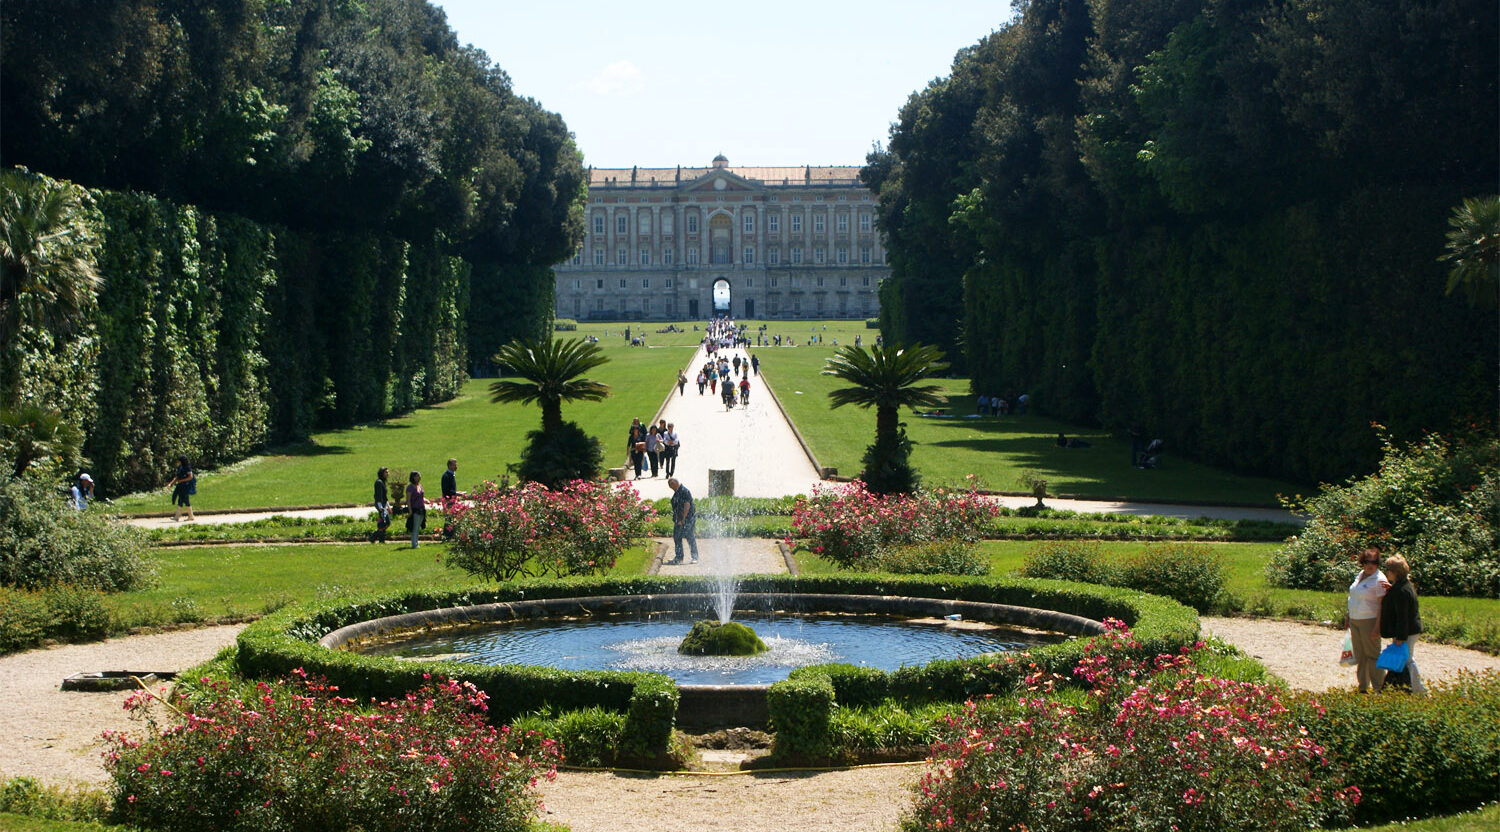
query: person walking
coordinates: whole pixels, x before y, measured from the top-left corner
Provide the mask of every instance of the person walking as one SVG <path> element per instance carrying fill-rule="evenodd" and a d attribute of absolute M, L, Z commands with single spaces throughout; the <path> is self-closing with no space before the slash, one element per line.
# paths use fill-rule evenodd
<path fill-rule="evenodd" d="M 707 378 L 705 373 L 700 370 L 697 375 L 696 382 L 699 394 L 703 396 L 707 383 Z"/>
<path fill-rule="evenodd" d="M 743 408 L 748 406 L 750 390 L 750 383 L 747 377 L 741 379 L 739 383 L 739 393 L 740 403 Z"/>
<path fill-rule="evenodd" d="M 1409 579 L 1410 567 L 1404 556 L 1396 555 L 1386 560 L 1386 567 L 1390 574 L 1392 582 L 1380 610 L 1380 636 L 1390 638 L 1395 645 L 1406 645 L 1408 653 L 1407 661 L 1402 676 L 1409 676 L 1411 693 L 1418 695 L 1425 694 L 1425 686 L 1420 676 L 1414 657 L 1414 650 L 1418 635 L 1423 631 L 1419 610 L 1419 603 L 1414 584 Z M 1393 684 L 1392 677 L 1397 674 L 1387 674 L 1386 681 Z"/>
<path fill-rule="evenodd" d="M 665 472 L 669 478 L 675 474 L 676 462 L 679 450 L 680 442 L 679 436 L 675 429 L 675 423 L 668 423 L 663 436 L 665 468 Z"/>
<path fill-rule="evenodd" d="M 76 511 L 87 511 L 88 501 L 93 496 L 94 483 L 91 475 L 81 471 L 70 488 L 70 504 Z"/>
<path fill-rule="evenodd" d="M 751 360 L 751 364 L 754 375 L 758 377 L 760 363 L 758 355 L 752 355 Z"/>
<path fill-rule="evenodd" d="M 385 466 L 378 469 L 373 491 L 373 501 L 377 516 L 377 529 L 369 535 L 368 540 L 372 543 L 383 543 L 387 542 L 386 533 L 391 521 L 391 508 L 389 500 L 388 484 L 389 470 Z"/>
<path fill-rule="evenodd" d="M 630 429 L 628 439 L 628 449 L 632 465 L 634 469 L 634 478 L 639 479 L 642 473 L 643 465 L 645 461 L 646 441 L 646 430 L 638 418 L 634 418 Z"/>
<path fill-rule="evenodd" d="M 458 466 L 456 458 L 450 458 L 447 462 L 447 467 L 440 480 L 441 504 L 444 515 L 444 523 L 442 534 L 444 540 L 452 539 L 453 527 L 450 521 L 460 497 L 456 484 L 456 470 Z"/>
<path fill-rule="evenodd" d="M 716 366 L 710 366 L 707 372 L 710 392 L 711 395 L 717 395 L 717 385 L 718 375 Z"/>
<path fill-rule="evenodd" d="M 721 395 L 727 411 L 734 408 L 736 396 L 732 380 L 726 378 L 722 388 L 722 393 Z"/>
<path fill-rule="evenodd" d="M 661 453 L 662 449 L 660 433 L 657 425 L 652 425 L 647 432 L 646 441 L 646 453 L 649 461 L 650 477 L 655 479 L 658 475 L 661 459 Z"/>
<path fill-rule="evenodd" d="M 181 522 L 182 508 L 187 510 L 188 522 L 195 522 L 191 501 L 191 496 L 196 494 L 196 475 L 185 456 L 180 455 L 177 459 L 177 466 L 173 478 L 168 484 L 172 489 L 172 500 L 174 507 L 174 522 Z"/>
<path fill-rule="evenodd" d="M 1391 585 L 1380 569 L 1380 554 L 1378 548 L 1370 547 L 1359 553 L 1360 571 L 1351 583 L 1348 594 L 1347 624 L 1354 656 L 1359 693 L 1378 692 L 1383 687 L 1386 673 L 1375 666 L 1381 649 L 1380 616 L 1382 600 Z"/>
<path fill-rule="evenodd" d="M 679 371 L 677 382 L 680 396 L 685 395 L 685 387 L 688 380 L 685 371 Z"/>
<path fill-rule="evenodd" d="M 699 551 L 695 533 L 696 512 L 692 494 L 676 477 L 668 478 L 668 487 L 672 490 L 671 505 L 673 521 L 673 535 L 675 551 L 675 558 L 667 563 L 679 564 L 683 562 L 683 543 L 684 537 L 689 542 L 692 563 L 697 563 L 699 559 Z"/>
<path fill-rule="evenodd" d="M 409 483 L 406 487 L 406 494 L 408 509 L 407 522 L 411 537 L 411 549 L 418 548 L 420 534 L 425 524 L 425 495 L 421 482 L 421 475 L 416 471 L 412 471 L 409 476 Z"/>

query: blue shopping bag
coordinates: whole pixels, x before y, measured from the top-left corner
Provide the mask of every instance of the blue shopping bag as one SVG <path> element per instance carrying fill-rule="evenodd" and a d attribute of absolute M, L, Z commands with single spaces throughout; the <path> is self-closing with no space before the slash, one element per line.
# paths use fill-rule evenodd
<path fill-rule="evenodd" d="M 1392 643 L 1384 648 L 1377 660 L 1377 668 L 1394 673 L 1399 673 L 1405 669 L 1409 658 L 1409 650 L 1408 645 L 1404 643 Z"/>

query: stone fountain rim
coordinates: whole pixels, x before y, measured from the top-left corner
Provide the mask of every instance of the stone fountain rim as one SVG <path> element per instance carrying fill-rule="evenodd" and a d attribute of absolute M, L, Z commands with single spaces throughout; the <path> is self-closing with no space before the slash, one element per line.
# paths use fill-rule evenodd
<path fill-rule="evenodd" d="M 394 632 L 497 622 L 645 612 L 675 612 L 712 606 L 714 592 L 690 592 L 533 599 L 431 609 L 374 618 L 341 627 L 321 637 L 317 645 L 328 649 L 347 650 L 353 645 Z M 992 603 L 906 596 L 823 593 L 771 593 L 749 592 L 737 594 L 735 610 L 794 612 L 787 602 L 815 603 L 818 612 L 881 614 L 910 614 L 938 617 L 958 614 L 969 620 L 1042 629 L 1077 636 L 1092 636 L 1105 632 L 1103 622 L 1053 610 Z M 677 685 L 682 692 L 747 691 L 768 689 L 770 685 Z"/>

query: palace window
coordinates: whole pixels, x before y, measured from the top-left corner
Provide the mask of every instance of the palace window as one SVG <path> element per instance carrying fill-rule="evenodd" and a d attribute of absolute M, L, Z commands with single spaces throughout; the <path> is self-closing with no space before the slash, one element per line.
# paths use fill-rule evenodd
<path fill-rule="evenodd" d="M 780 257 L 779 247 L 773 246 L 768 249 L 768 265 L 779 265 Z"/>
<path fill-rule="evenodd" d="M 593 259 L 594 265 L 599 266 L 605 265 L 606 259 L 606 253 L 603 247 L 593 249 Z"/>
<path fill-rule="evenodd" d="M 618 286 L 621 290 L 627 288 L 627 280 L 624 278 L 620 278 L 618 281 Z"/>
<path fill-rule="evenodd" d="M 605 218 L 603 214 L 596 214 L 593 218 L 593 233 L 596 235 L 605 235 Z"/>
<path fill-rule="evenodd" d="M 674 288 L 674 278 L 665 278 L 665 288 L 670 289 Z"/>
<path fill-rule="evenodd" d="M 870 276 L 866 275 L 862 277 L 862 286 L 866 287 L 870 286 Z"/>
<path fill-rule="evenodd" d="M 849 220 L 848 215 L 844 213 L 841 213 L 836 216 L 836 231 L 841 234 L 846 234 L 849 230 Z"/>
<path fill-rule="evenodd" d="M 769 284 L 771 288 L 777 288 L 779 285 L 779 278 L 775 276 L 769 277 Z"/>
<path fill-rule="evenodd" d="M 571 265 L 581 265 L 582 259 L 582 248 L 576 250 L 574 255 L 571 260 Z"/>
<path fill-rule="evenodd" d="M 793 246 L 790 250 L 790 262 L 793 264 L 798 264 L 802 263 L 803 255 L 803 250 L 801 246 Z"/>
<path fill-rule="evenodd" d="M 650 278 L 642 278 L 641 283 L 641 288 L 646 289 L 650 288 Z"/>
<path fill-rule="evenodd" d="M 798 214 L 792 214 L 790 217 L 790 232 L 794 234 L 802 233 L 803 228 L 802 215 Z"/>
<path fill-rule="evenodd" d="M 651 214 L 647 211 L 643 210 L 638 215 L 638 231 L 642 234 L 649 234 L 651 231 Z"/>
<path fill-rule="evenodd" d="M 820 288 L 824 288 L 824 277 L 820 275 L 816 277 L 816 287 Z"/>
<path fill-rule="evenodd" d="M 838 246 L 836 249 L 836 262 L 841 265 L 847 264 L 849 259 L 849 250 L 847 246 Z"/>
<path fill-rule="evenodd" d="M 619 234 L 624 234 L 628 233 L 628 215 L 622 210 L 616 217 L 616 232 Z"/>
<path fill-rule="evenodd" d="M 745 278 L 745 284 L 746 288 L 753 288 L 753 278 Z"/>
<path fill-rule="evenodd" d="M 862 233 L 870 233 L 872 229 L 872 217 L 870 213 L 862 211 L 859 215 L 859 231 Z"/>
<path fill-rule="evenodd" d="M 813 234 L 824 234 L 826 231 L 826 217 L 822 214 L 813 214 Z"/>
<path fill-rule="evenodd" d="M 581 280 L 574 279 L 573 282 L 573 289 L 577 290 L 581 290 Z"/>
<path fill-rule="evenodd" d="M 670 266 L 674 264 L 674 249 L 669 246 L 663 249 L 662 256 L 663 265 Z"/>
<path fill-rule="evenodd" d="M 617 265 L 624 266 L 628 264 L 628 251 L 624 248 L 619 248 L 617 251 Z"/>
<path fill-rule="evenodd" d="M 667 213 L 663 213 L 661 219 L 661 230 L 663 234 L 669 234 L 673 233 L 674 223 L 673 214 L 669 212 Z"/>
<path fill-rule="evenodd" d="M 742 262 L 747 265 L 752 265 L 755 261 L 755 248 L 752 246 L 748 246 L 743 248 L 743 258 Z"/>
<path fill-rule="evenodd" d="M 871 247 L 867 246 L 860 246 L 860 262 L 866 264 L 871 263 Z"/>
<path fill-rule="evenodd" d="M 755 233 L 755 214 L 747 212 L 743 216 L 742 227 L 744 234 L 751 234 Z"/>
<path fill-rule="evenodd" d="M 596 280 L 596 290 L 602 290 L 606 287 L 604 287 L 605 280 L 601 278 Z"/>
<path fill-rule="evenodd" d="M 686 263 L 690 266 L 696 266 L 699 261 L 699 246 L 691 246 L 686 249 Z"/>
<path fill-rule="evenodd" d="M 814 248 L 814 264 L 824 264 L 826 261 L 826 249 L 822 246 L 818 246 Z"/>
<path fill-rule="evenodd" d="M 847 277 L 843 276 L 839 276 L 839 287 L 847 287 Z"/>
<path fill-rule="evenodd" d="M 639 248 L 638 257 L 638 263 L 642 266 L 649 266 L 651 261 L 650 249 L 646 247 Z"/>
<path fill-rule="evenodd" d="M 699 227 L 698 216 L 695 214 L 689 213 L 686 218 L 686 231 L 691 234 L 698 233 Z"/>
<path fill-rule="evenodd" d="M 768 232 L 774 234 L 779 232 L 779 224 L 780 215 L 774 213 L 767 216 L 767 228 Z"/>

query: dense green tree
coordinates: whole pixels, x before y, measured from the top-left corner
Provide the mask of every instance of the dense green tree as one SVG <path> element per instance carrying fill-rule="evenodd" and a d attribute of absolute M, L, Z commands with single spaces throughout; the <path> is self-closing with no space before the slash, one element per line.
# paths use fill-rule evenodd
<path fill-rule="evenodd" d="M 600 401 L 609 394 L 609 386 L 582 376 L 608 361 L 599 345 L 579 339 L 559 340 L 548 337 L 540 339 L 513 341 L 502 347 L 491 360 L 516 378 L 501 378 L 491 384 L 492 402 L 537 403 L 542 412 L 541 429 L 528 434 L 528 444 L 522 455 L 520 473 L 522 478 L 554 487 L 574 479 L 592 479 L 597 477 L 602 454 L 598 440 L 585 433 L 576 424 L 562 420 L 561 404 L 568 401 Z"/>
<path fill-rule="evenodd" d="M 918 385 L 921 380 L 935 376 L 948 368 L 941 350 L 933 346 L 917 345 L 907 348 L 887 344 L 868 348 L 848 346 L 840 348 L 826 363 L 822 374 L 838 378 L 851 385 L 830 392 L 831 408 L 853 405 L 877 411 L 875 443 L 867 450 L 862 478 L 870 489 L 878 493 L 907 493 L 915 487 L 917 480 L 907 461 L 910 445 L 899 422 L 899 408 L 941 405 L 947 401 L 939 385 Z"/>

